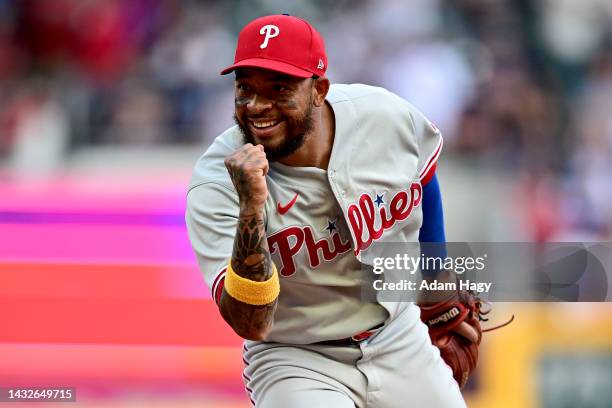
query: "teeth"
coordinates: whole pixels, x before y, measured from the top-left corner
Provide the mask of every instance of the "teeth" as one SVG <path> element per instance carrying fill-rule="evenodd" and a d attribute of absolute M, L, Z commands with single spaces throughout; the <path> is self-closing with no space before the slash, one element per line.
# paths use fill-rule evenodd
<path fill-rule="evenodd" d="M 277 124 L 279 122 L 277 121 L 262 121 L 256 122 L 254 121 L 253 123 L 254 127 L 259 128 L 265 128 L 273 126 Z"/>

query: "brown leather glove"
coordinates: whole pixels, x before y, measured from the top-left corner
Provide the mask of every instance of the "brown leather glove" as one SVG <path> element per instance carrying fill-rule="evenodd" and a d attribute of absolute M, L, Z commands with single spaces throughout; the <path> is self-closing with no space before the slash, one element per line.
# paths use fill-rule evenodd
<path fill-rule="evenodd" d="M 421 319 L 428 327 L 432 343 L 440 349 L 441 356 L 453 371 L 453 376 L 462 389 L 465 385 L 470 375 L 476 368 L 478 360 L 478 350 L 483 331 L 479 322 L 485 320 L 482 316 L 490 312 L 481 310 L 483 303 L 477 296 L 470 292 L 460 291 L 445 301 L 433 304 L 419 305 L 421 309 Z M 465 322 L 474 328 L 478 334 L 478 342 L 473 342 L 453 330 L 462 322 Z"/>

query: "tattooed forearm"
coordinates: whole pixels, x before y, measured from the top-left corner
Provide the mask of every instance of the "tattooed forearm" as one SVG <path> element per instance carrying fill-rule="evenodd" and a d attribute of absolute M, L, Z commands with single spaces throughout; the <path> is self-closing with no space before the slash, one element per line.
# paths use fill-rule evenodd
<path fill-rule="evenodd" d="M 263 209 L 258 211 L 241 211 L 236 233 L 232 258 L 232 269 L 239 275 L 245 278 L 257 281 L 263 281 L 269 279 L 272 273 L 271 262 L 265 231 Z M 277 301 L 261 306 L 245 304 L 233 298 L 223 291 L 220 304 L 221 313 L 224 318 L 241 337 L 253 340 L 263 340 L 271 327 Z"/>
<path fill-rule="evenodd" d="M 246 144 L 225 159 L 225 164 L 238 195 L 240 211 L 234 242 L 231 261 L 232 270 L 240 276 L 249 280 L 262 282 L 272 277 L 273 269 L 266 235 L 264 218 L 265 204 L 268 194 L 267 186 L 265 178 L 268 170 L 268 164 L 263 147 Z M 220 300 L 220 310 L 223 317 L 239 336 L 253 340 L 263 340 L 271 328 L 277 301 L 261 306 L 243 303 L 233 298 L 224 290 Z"/>
<path fill-rule="evenodd" d="M 232 269 L 239 275 L 246 278 L 257 281 L 264 281 L 270 278 L 272 272 L 270 255 L 265 230 L 263 210 L 257 211 L 245 210 L 240 213 L 234 244 L 232 259 Z"/>
<path fill-rule="evenodd" d="M 263 208 L 259 210 L 241 210 L 235 237 L 232 258 L 232 269 L 239 275 L 245 278 L 256 281 L 264 281 L 270 278 L 272 274 L 272 263 L 265 233 L 264 212 Z M 220 302 L 221 314 L 239 336 L 253 340 L 263 340 L 271 328 L 277 300 L 262 306 L 246 304 L 233 298 L 223 291 Z"/>

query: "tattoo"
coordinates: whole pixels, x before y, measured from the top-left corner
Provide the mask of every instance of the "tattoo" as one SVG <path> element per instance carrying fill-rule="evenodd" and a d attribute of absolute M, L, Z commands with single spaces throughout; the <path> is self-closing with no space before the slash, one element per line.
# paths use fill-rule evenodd
<path fill-rule="evenodd" d="M 232 267 L 237 274 L 246 278 L 257 281 L 264 281 L 270 278 L 272 273 L 271 262 L 265 229 L 263 210 L 259 212 L 241 213 L 238 223 L 236 236 L 235 236 L 232 260 Z"/>
<path fill-rule="evenodd" d="M 225 163 L 239 197 L 240 209 L 239 217 L 235 235 L 231 261 L 232 268 L 237 275 L 253 281 L 264 282 L 272 277 L 273 267 L 268 245 L 265 227 L 265 202 L 262 202 L 267 191 L 256 191 L 266 188 L 261 183 L 266 181 L 252 178 L 262 176 L 256 172 L 265 167 L 263 159 L 256 157 L 262 153 L 250 154 L 255 150 L 252 146 L 238 151 L 226 158 Z M 265 305 L 260 306 L 243 303 L 233 298 L 224 289 L 220 301 L 220 310 L 223 317 L 239 336 L 256 341 L 264 339 L 272 326 L 277 300 Z M 256 188 L 253 183 L 260 183 Z"/>
<path fill-rule="evenodd" d="M 239 197 L 248 199 L 250 194 L 250 185 L 244 173 L 241 169 L 237 168 L 232 172 L 231 177 L 234 184 L 236 188 Z"/>
<path fill-rule="evenodd" d="M 271 262 L 265 229 L 263 210 L 259 211 L 241 212 L 236 233 L 232 258 L 232 269 L 242 277 L 256 281 L 264 281 L 269 279 L 272 274 Z M 233 298 L 223 290 L 220 301 L 220 310 L 223 317 L 241 337 L 253 340 L 262 340 L 271 328 L 277 304 L 277 300 L 265 305 L 248 305 Z"/>

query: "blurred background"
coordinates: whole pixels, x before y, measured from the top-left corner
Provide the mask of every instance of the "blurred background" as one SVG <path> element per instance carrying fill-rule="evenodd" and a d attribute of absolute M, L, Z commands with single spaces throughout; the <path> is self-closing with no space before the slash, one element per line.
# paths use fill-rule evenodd
<path fill-rule="evenodd" d="M 240 340 L 222 322 L 198 271 L 186 235 L 183 218 L 186 190 L 193 164 L 218 134 L 233 124 L 233 80 L 217 73 L 232 61 L 238 30 L 252 18 L 285 11 L 310 20 L 325 37 L 332 83 L 359 82 L 386 87 L 413 103 L 441 129 L 446 140 L 438 171 L 443 191 L 449 241 L 612 241 L 612 47 L 612 2 L 605 0 L 399 0 L 321 1 L 239 0 L 227 1 L 155 0 L 0 0 L 0 386 L 53 385 L 77 386 L 78 406 L 105 407 L 249 407 L 241 378 Z M 499 304 L 500 315 L 516 313 L 517 322 L 484 338 L 481 367 L 465 394 L 471 407 L 611 407 L 612 399 L 612 308 L 607 304 Z"/>

